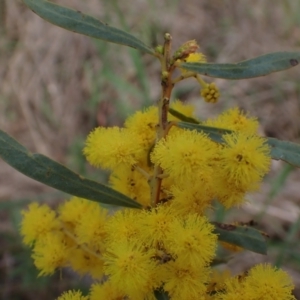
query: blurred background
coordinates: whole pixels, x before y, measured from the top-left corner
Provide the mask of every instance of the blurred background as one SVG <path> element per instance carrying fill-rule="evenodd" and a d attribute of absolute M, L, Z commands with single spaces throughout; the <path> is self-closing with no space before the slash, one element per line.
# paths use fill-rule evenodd
<path fill-rule="evenodd" d="M 157 100 L 160 92 L 159 71 L 159 62 L 151 57 L 128 48 L 88 38 L 51 25 L 34 14 L 19 0 L 0 0 L 0 128 L 6 131 L 32 151 L 42 153 L 66 165 L 76 172 L 93 179 L 105 182 L 107 175 L 88 166 L 81 153 L 86 134 L 96 126 L 122 125 L 126 117 L 136 110 L 151 104 Z M 173 37 L 173 49 L 189 39 L 196 39 L 210 62 L 236 62 L 274 51 L 300 51 L 300 0 L 261 0 L 243 1 L 221 0 L 134 0 L 130 1 L 112 0 L 60 0 L 55 2 L 92 15 L 113 26 L 124 29 L 140 38 L 147 44 L 153 46 L 163 42 L 163 34 L 168 31 Z M 54 299 L 63 291 L 70 288 L 87 288 L 85 279 L 77 278 L 67 270 L 50 277 L 37 277 L 38 272 L 34 267 L 28 249 L 22 245 L 18 230 L 22 211 L 33 200 L 55 206 L 67 196 L 27 178 L 0 160 L 0 299 Z M 267 261 L 285 269 L 292 276 L 296 286 L 295 295 L 300 300 L 300 170 L 275 160 L 270 171 L 259 193 L 248 195 L 249 202 L 238 210 L 227 212 L 220 209 L 216 212 L 218 220 L 225 222 L 254 220 L 258 222 L 258 227 L 270 235 L 268 256 L 263 256 L 248 252 L 241 253 L 228 263 L 234 273 L 245 271 L 256 262 Z M 196 105 L 199 118 L 203 119 L 216 115 L 226 108 L 237 106 L 260 119 L 261 134 L 300 143 L 300 66 L 290 70 L 255 79 L 237 81 L 215 80 L 221 91 L 221 98 L 218 104 L 206 104 L 199 96 L 199 86 L 192 80 L 183 82 L 175 88 L 174 97 Z"/>

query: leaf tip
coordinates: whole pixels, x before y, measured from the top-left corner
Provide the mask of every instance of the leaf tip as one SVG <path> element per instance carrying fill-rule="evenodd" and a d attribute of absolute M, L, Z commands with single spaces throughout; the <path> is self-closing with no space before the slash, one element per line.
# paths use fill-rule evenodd
<path fill-rule="evenodd" d="M 290 61 L 289 61 L 292 67 L 293 67 L 299 64 L 298 60 L 296 59 L 290 59 Z"/>

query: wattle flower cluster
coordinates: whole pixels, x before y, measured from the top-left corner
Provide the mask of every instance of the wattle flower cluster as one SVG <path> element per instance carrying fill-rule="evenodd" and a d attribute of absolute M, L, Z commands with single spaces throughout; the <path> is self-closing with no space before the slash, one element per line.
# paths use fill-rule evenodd
<path fill-rule="evenodd" d="M 170 128 L 166 137 L 156 142 L 158 107 L 150 107 L 144 111 L 139 111 L 127 119 L 123 128 L 97 128 L 88 135 L 84 152 L 87 159 L 93 166 L 111 170 L 110 186 L 140 203 L 145 209 L 125 209 L 114 211 L 101 207 L 98 203 L 74 197 L 60 206 L 56 211 L 45 205 L 31 204 L 28 210 L 23 212 L 21 231 L 24 243 L 32 247 L 34 263 L 42 275 L 52 274 L 55 270 L 64 267 L 70 267 L 81 275 L 89 274 L 95 281 L 88 296 L 84 296 L 78 291 L 69 291 L 60 296 L 58 300 L 96 300 L 100 299 L 117 300 L 145 300 L 156 299 L 155 293 L 160 290 L 164 290 L 172 300 L 198 299 L 234 300 L 277 299 L 286 300 L 295 299 L 291 293 L 293 285 L 286 273 L 267 265 L 259 265 L 251 269 L 246 277 L 231 276 L 229 272 L 219 272 L 211 267 L 218 243 L 218 237 L 214 232 L 214 228 L 205 215 L 205 211 L 212 208 L 212 201 L 216 199 L 227 208 L 245 203 L 245 193 L 257 189 L 264 175 L 268 172 L 270 164 L 270 150 L 263 139 L 257 135 L 258 123 L 255 119 L 247 117 L 237 109 L 226 111 L 217 118 L 203 122 L 202 125 L 212 126 L 232 130 L 234 133 L 223 135 L 224 143 L 220 144 L 213 142 L 204 132 L 192 131 L 174 126 Z M 186 116 L 195 118 L 193 107 L 175 101 L 171 107 Z M 161 170 L 158 197 L 159 201 L 153 204 L 153 185 L 156 179 L 153 175 L 158 166 Z M 169 121 L 178 121 L 175 116 L 169 115 Z"/>

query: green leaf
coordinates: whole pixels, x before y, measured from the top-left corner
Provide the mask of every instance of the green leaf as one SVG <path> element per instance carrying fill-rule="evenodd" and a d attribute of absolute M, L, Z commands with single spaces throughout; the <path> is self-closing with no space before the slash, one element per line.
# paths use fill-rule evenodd
<path fill-rule="evenodd" d="M 28 7 L 36 14 L 53 24 L 71 31 L 75 32 L 99 39 L 114 43 L 125 45 L 142 51 L 154 55 L 154 50 L 132 35 L 126 32 L 106 24 L 90 16 L 69 8 L 61 6 L 45 0 L 23 0 Z"/>
<path fill-rule="evenodd" d="M 299 167 L 300 167 L 300 146 L 299 144 L 286 141 L 282 141 L 274 138 L 268 138 L 267 141 L 269 145 L 271 148 L 271 155 L 273 159 L 278 160 L 282 160 L 294 166 Z"/>
<path fill-rule="evenodd" d="M 170 299 L 167 293 L 168 292 L 166 292 L 161 289 L 157 289 L 159 290 L 155 290 L 154 293 L 155 296 L 157 300 L 168 300 Z"/>
<path fill-rule="evenodd" d="M 206 133 L 213 141 L 220 143 L 224 143 L 224 141 L 222 137 L 222 135 L 232 133 L 233 131 L 225 129 L 212 127 L 203 125 L 185 122 L 178 122 L 177 125 L 178 126 L 181 128 L 182 128 L 190 130 L 197 130 L 197 131 Z"/>
<path fill-rule="evenodd" d="M 219 235 L 219 240 L 225 242 L 236 245 L 248 250 L 258 253 L 263 254 L 267 254 L 267 246 L 265 238 L 258 230 L 252 227 L 246 226 L 239 226 L 228 224 L 226 224 L 215 222 L 212 223 L 216 226 L 215 227 L 214 233 Z"/>
<path fill-rule="evenodd" d="M 280 71 L 285 70 L 298 65 L 300 58 L 300 52 L 277 52 L 271 53 L 237 63 L 228 63 L 224 64 L 218 63 L 183 63 L 179 66 L 190 71 L 211 77 L 229 79 L 243 79 L 257 77 L 266 75 L 271 73 Z"/>
<path fill-rule="evenodd" d="M 136 208 L 141 208 L 141 205 L 128 197 L 107 186 L 85 178 L 79 175 L 62 165 L 43 155 L 30 153 L 27 149 L 6 133 L 0 130 L 0 157 L 15 169 L 27 176 L 54 188 L 67 193 L 73 195 L 98 202 L 113 205 Z"/>
<path fill-rule="evenodd" d="M 169 110 L 168 110 L 170 114 L 180 120 L 188 123 L 198 124 L 201 122 L 199 121 L 194 118 L 185 116 L 185 115 L 178 111 L 173 109 L 174 108 L 169 108 Z"/>

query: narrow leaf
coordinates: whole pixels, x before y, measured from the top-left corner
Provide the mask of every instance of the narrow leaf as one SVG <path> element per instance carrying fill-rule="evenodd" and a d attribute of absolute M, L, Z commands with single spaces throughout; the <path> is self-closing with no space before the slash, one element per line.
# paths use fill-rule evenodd
<path fill-rule="evenodd" d="M 276 52 L 270 53 L 237 63 L 228 63 L 224 64 L 220 63 L 183 63 L 179 66 L 187 70 L 211 77 L 229 79 L 243 79 L 257 77 L 266 75 L 271 73 L 280 71 L 288 69 L 295 66 L 299 64 L 300 58 L 300 52 Z"/>
<path fill-rule="evenodd" d="M 61 6 L 45 0 L 23 0 L 28 7 L 36 14 L 53 24 L 71 31 L 110 42 L 125 45 L 140 50 L 149 54 L 154 54 L 154 50 L 132 35 L 124 31 L 108 25 L 90 16 L 69 8 Z"/>
<path fill-rule="evenodd" d="M 186 116 L 180 112 L 172 108 L 169 108 L 169 113 L 173 116 L 180 120 L 188 123 L 198 124 L 201 122 L 199 121 L 194 118 Z"/>
<path fill-rule="evenodd" d="M 282 160 L 296 167 L 300 167 L 300 145 L 295 143 L 284 141 L 279 140 L 274 138 L 268 138 L 267 141 L 269 145 L 271 148 L 271 155 L 273 159 L 278 160 Z"/>
<path fill-rule="evenodd" d="M 267 246 L 265 238 L 258 230 L 252 227 L 244 226 L 239 226 L 214 222 L 215 228 L 214 232 L 219 235 L 219 240 L 235 245 L 239 246 L 245 249 L 258 253 L 263 254 L 267 254 Z"/>
<path fill-rule="evenodd" d="M 128 197 L 109 187 L 91 180 L 85 178 L 79 175 L 62 165 L 41 154 L 33 154 L 6 133 L 0 130 L 0 157 L 15 169 L 27 176 L 54 188 L 67 193 L 73 195 L 98 202 L 113 205 L 136 208 L 141 208 L 141 205 Z"/>

